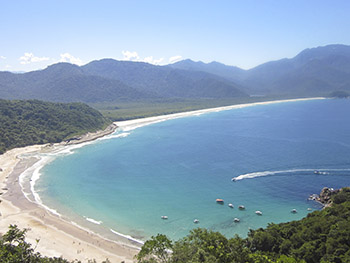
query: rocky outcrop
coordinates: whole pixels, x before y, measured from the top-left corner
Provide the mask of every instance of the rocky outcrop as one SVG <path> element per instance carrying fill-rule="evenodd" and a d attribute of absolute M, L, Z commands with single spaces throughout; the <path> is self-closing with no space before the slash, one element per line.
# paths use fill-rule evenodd
<path fill-rule="evenodd" d="M 322 204 L 326 207 L 328 207 L 332 205 L 332 197 L 340 191 L 339 189 L 334 190 L 333 188 L 324 187 L 321 192 L 319 196 L 316 199 L 316 201 L 320 202 Z"/>

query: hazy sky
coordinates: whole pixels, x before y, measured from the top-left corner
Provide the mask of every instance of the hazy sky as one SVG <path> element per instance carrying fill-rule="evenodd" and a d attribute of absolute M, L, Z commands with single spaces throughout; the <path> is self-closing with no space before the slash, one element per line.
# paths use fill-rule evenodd
<path fill-rule="evenodd" d="M 350 0 L 233 0 L 142 0 L 123 0 L 22 0 L 0 0 L 0 70 L 19 71 L 27 71 L 44 68 L 48 65 L 61 61 L 65 61 L 81 65 L 97 59 L 108 58 L 143 61 L 163 65 L 181 59 L 189 58 L 206 62 L 216 61 L 247 69 L 268 61 L 288 57 L 292 57 L 304 49 L 336 43 L 350 45 Z"/>

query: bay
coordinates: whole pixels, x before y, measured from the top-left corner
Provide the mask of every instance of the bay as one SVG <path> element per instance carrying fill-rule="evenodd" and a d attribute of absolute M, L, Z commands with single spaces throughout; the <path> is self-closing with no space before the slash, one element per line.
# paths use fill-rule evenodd
<path fill-rule="evenodd" d="M 166 234 L 173 239 L 182 238 L 193 228 L 202 227 L 218 231 L 229 237 L 236 234 L 245 237 L 250 229 L 264 227 L 271 222 L 277 223 L 300 219 L 309 213 L 308 208 L 314 210 L 321 209 L 320 205 L 307 199 L 310 194 L 317 193 L 325 186 L 336 188 L 350 185 L 350 101 L 325 99 L 261 105 L 170 120 L 142 127 L 126 133 L 122 130 L 117 131 L 122 136 L 96 142 L 75 150 L 74 154 L 59 156 L 41 169 L 41 177 L 34 187 L 45 204 L 77 222 L 104 234 L 114 231 L 144 240 L 158 233 Z M 224 206 L 215 202 L 216 198 L 224 199 Z M 315 170 L 321 170 L 326 174 L 314 174 Z M 256 210 L 262 211 L 262 216 L 255 215 Z M 244 205 L 247 209 L 239 210 L 238 205 Z M 244 178 L 233 182 L 232 177 Z M 234 222 L 234 218 L 240 218 L 240 223 Z M 227 206 L 230 202 L 234 205 L 233 209 Z M 291 209 L 297 209 L 298 213 L 291 213 Z M 199 223 L 195 224 L 193 219 L 198 219 Z M 168 216 L 164 221 L 160 216 Z"/>

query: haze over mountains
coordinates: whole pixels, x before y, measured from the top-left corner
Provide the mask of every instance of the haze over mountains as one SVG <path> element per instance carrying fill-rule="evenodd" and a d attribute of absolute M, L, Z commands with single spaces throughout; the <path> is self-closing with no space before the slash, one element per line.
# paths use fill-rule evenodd
<path fill-rule="evenodd" d="M 226 66 L 216 62 L 205 64 L 201 62 L 194 62 L 190 60 L 186 60 L 170 65 L 174 68 L 197 70 L 213 73 L 229 79 L 246 87 L 245 91 L 251 94 L 257 93 L 264 95 L 268 94 L 291 95 L 310 96 L 319 95 L 323 96 L 330 92 L 337 90 L 341 90 L 350 91 L 350 46 L 342 45 L 327 45 L 329 46 L 306 49 L 293 58 L 268 62 L 249 70 L 245 70 L 235 67 Z"/>
<path fill-rule="evenodd" d="M 0 72 L 0 98 L 7 99 L 36 99 L 67 102 L 75 101 L 90 102 L 106 102 L 140 100 L 180 98 L 217 98 L 244 98 L 250 95 L 281 96 L 325 96 L 334 91 L 342 90 L 350 93 L 350 46 L 340 45 L 329 45 L 329 46 L 307 49 L 303 51 L 293 58 L 268 62 L 249 70 L 244 70 L 237 67 L 229 66 L 216 62 L 207 63 L 184 60 L 167 66 L 157 66 L 141 62 L 119 61 L 111 59 L 104 59 L 91 62 L 81 67 L 66 63 L 60 63 L 52 65 L 43 70 L 35 71 L 22 74 L 16 74 L 8 72 Z"/>

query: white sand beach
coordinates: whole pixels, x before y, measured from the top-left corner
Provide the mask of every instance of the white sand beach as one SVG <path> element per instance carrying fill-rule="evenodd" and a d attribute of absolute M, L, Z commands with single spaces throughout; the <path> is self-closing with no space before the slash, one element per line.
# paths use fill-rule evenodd
<path fill-rule="evenodd" d="M 137 247 L 117 242 L 112 242 L 64 220 L 48 211 L 34 202 L 31 202 L 25 197 L 19 184 L 19 177 L 21 173 L 35 163 L 39 159 L 29 158 L 21 159 L 21 156 L 50 151 L 57 150 L 57 147 L 67 147 L 60 145 L 35 145 L 26 147 L 13 149 L 0 156 L 0 167 L 2 170 L 0 173 L 1 200 L 0 207 L 0 231 L 2 234 L 6 232 L 10 224 L 14 224 L 23 229 L 28 229 L 27 236 L 27 241 L 34 245 L 36 244 L 36 239 L 40 240 L 35 251 L 47 256 L 61 257 L 71 260 L 77 259 L 86 263 L 89 259 L 96 259 L 98 263 L 108 258 L 111 262 L 133 262 L 133 257 L 138 251 Z M 92 139 L 100 137 L 101 133 L 97 133 L 84 136 L 83 142 Z M 101 132 L 105 135 L 111 132 Z"/>
<path fill-rule="evenodd" d="M 5 234 L 10 224 L 15 224 L 22 228 L 28 228 L 27 239 L 30 243 L 35 244 L 35 239 L 40 239 L 36 251 L 41 253 L 46 256 L 64 257 L 69 260 L 77 259 L 86 262 L 90 259 L 96 259 L 99 263 L 107 258 L 112 262 L 133 262 L 133 258 L 139 250 L 136 244 L 131 242 L 115 241 L 108 240 L 90 231 L 77 226 L 48 211 L 38 204 L 30 201 L 24 195 L 21 187 L 19 183 L 19 178 L 22 173 L 39 160 L 37 158 L 31 157 L 38 153 L 43 152 L 47 153 L 57 151 L 57 147 L 66 148 L 66 143 L 62 143 L 51 146 L 47 145 L 37 145 L 13 149 L 0 156 L 0 186 L 1 190 L 0 199 L 0 232 Z M 119 122 L 115 123 L 121 131 L 127 132 L 136 128 L 166 120 L 191 116 L 258 105 L 262 105 L 294 101 L 321 99 L 324 98 L 306 98 L 300 99 L 282 100 L 244 104 L 200 110 L 160 116 Z M 107 131 L 87 135 L 73 143 L 79 143 L 89 141 L 110 134 L 114 131 L 115 126 Z"/>
<path fill-rule="evenodd" d="M 168 120 L 173 119 L 186 117 L 200 115 L 213 112 L 217 112 L 229 110 L 242 108 L 260 105 L 264 105 L 280 103 L 288 102 L 314 100 L 326 99 L 322 97 L 316 97 L 314 98 L 304 98 L 296 99 L 280 100 L 260 102 L 233 105 L 229 106 L 225 106 L 205 109 L 179 113 L 164 115 L 139 119 L 116 122 L 116 125 L 124 131 L 126 132 L 143 126 Z"/>

